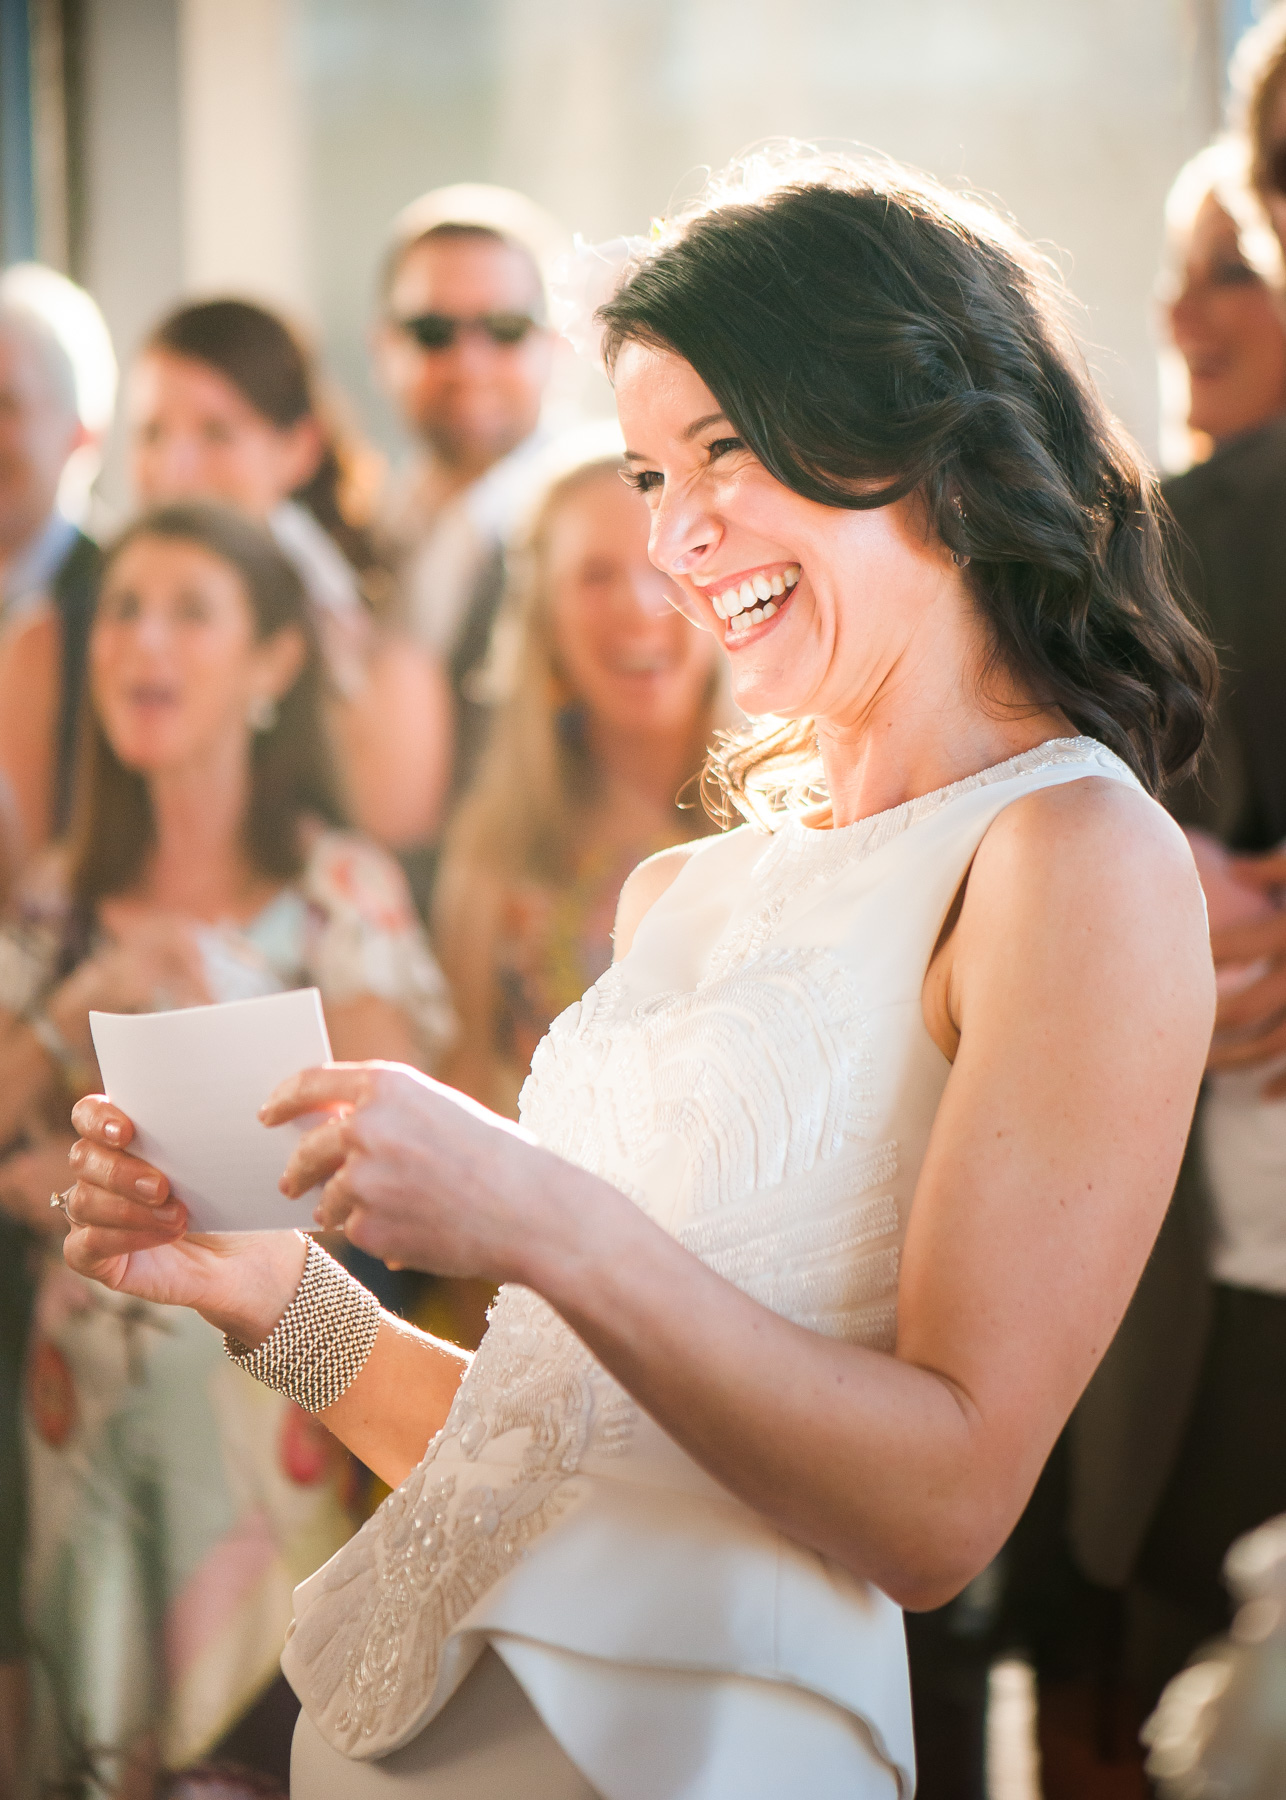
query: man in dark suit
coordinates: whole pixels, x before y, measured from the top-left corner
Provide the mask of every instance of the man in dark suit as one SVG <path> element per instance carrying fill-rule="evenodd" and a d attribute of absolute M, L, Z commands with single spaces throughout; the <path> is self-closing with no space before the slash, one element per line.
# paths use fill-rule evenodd
<path fill-rule="evenodd" d="M 1216 1209 L 1201 1149 L 1206 1099 L 1199 1106 L 1189 1149 L 1169 1216 L 1134 1301 L 1072 1424 L 1070 1446 L 1070 1537 L 1081 1569 L 1099 1584 L 1128 1594 L 1134 1668 L 1146 1702 L 1203 1639 L 1225 1628 L 1230 1617 L 1221 1564 L 1233 1539 L 1286 1508 L 1286 1280 L 1271 1254 L 1232 1281 L 1211 1273 Z M 1163 485 L 1175 519 L 1182 577 L 1219 650 L 1223 684 L 1202 774 L 1169 798 L 1179 822 L 1206 830 L 1243 858 L 1238 877 L 1269 891 L 1286 887 L 1286 418 L 1282 398 L 1260 383 L 1260 419 L 1219 432 L 1211 458 Z M 1216 966 L 1254 966 L 1256 978 L 1220 999 L 1211 1069 L 1242 1067 L 1279 1097 L 1286 1092 L 1286 911 L 1211 936 Z M 1286 243 L 1286 5 L 1275 6 L 1243 40 L 1232 61 L 1233 90 L 1247 130 L 1243 161 L 1278 235 Z M 1228 359 L 1185 347 L 1175 307 L 1176 338 L 1193 372 L 1194 404 Z M 1285 302 L 1280 292 L 1264 328 L 1282 333 Z M 1269 1243 L 1281 1240 L 1274 1194 L 1268 1199 Z M 1246 214 L 1234 193 L 1225 197 L 1226 224 Z M 1247 1184 L 1262 1190 L 1263 1174 L 1247 1168 Z"/>
<path fill-rule="evenodd" d="M 1221 1564 L 1233 1539 L 1286 1508 L 1286 1260 L 1271 1250 L 1282 1238 L 1271 1179 L 1244 1151 L 1223 1173 L 1219 1219 L 1202 1149 L 1210 1094 L 1199 1104 L 1189 1149 L 1167 1221 L 1132 1306 L 1073 1422 L 1070 1435 L 1070 1536 L 1081 1569 L 1100 1585 L 1127 1594 L 1133 1666 L 1146 1704 L 1200 1642 L 1230 1622 Z M 1206 758 L 1199 774 L 1168 798 L 1176 819 L 1209 833 L 1242 858 L 1238 878 L 1271 892 L 1286 880 L 1286 562 L 1286 334 L 1281 307 L 1246 242 L 1254 232 L 1253 207 L 1242 183 L 1286 180 L 1286 7 L 1278 7 L 1238 54 L 1246 113 L 1256 141 L 1207 151 L 1184 172 L 1194 197 L 1170 323 L 1191 375 L 1190 425 L 1216 441 L 1210 459 L 1165 483 L 1182 582 L 1220 651 L 1222 685 Z M 1211 936 L 1216 965 L 1255 966 L 1256 978 L 1221 997 L 1210 1069 L 1243 1068 L 1271 1094 L 1286 1056 L 1286 911 Z"/>
<path fill-rule="evenodd" d="M 1134 1301 L 1073 1422 L 1071 1438 L 1071 1538 L 1081 1567 L 1098 1585 L 1130 1591 L 1135 1665 L 1147 1700 L 1201 1641 L 1226 1627 L 1230 1615 L 1221 1580 L 1222 1557 L 1235 1537 L 1286 1508 L 1286 1296 L 1214 1282 L 1210 1276 L 1211 1203 L 1198 1150 L 1201 1110 L 1167 1221 Z M 1268 886 L 1286 885 L 1286 858 L 1275 852 L 1286 837 L 1286 418 L 1280 418 L 1217 449 L 1209 461 L 1164 485 L 1179 531 L 1179 552 L 1186 585 L 1220 650 L 1222 682 L 1210 752 L 1200 774 L 1169 797 L 1179 822 L 1202 828 L 1248 858 L 1245 875 Z M 1268 1069 L 1286 1053 L 1286 913 L 1213 937 L 1216 962 L 1263 964 L 1253 984 L 1220 1004 L 1220 1025 L 1247 1034 L 1237 1054 L 1245 1066 Z"/>

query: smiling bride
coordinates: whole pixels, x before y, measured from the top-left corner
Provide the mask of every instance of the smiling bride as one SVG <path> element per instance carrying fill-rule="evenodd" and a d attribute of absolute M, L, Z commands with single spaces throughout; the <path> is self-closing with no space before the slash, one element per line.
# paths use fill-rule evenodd
<path fill-rule="evenodd" d="M 305 1071 L 272 1097 L 264 1123 L 328 1112 L 299 1142 L 283 1185 L 299 1196 L 324 1183 L 316 1220 L 392 1263 L 505 1284 L 473 1362 L 388 1316 L 302 1234 L 197 1239 L 156 1174 L 129 1155 L 130 1122 L 100 1098 L 79 1104 L 67 1260 L 115 1289 L 194 1307 L 226 1332 L 231 1356 L 312 1410 L 396 1490 L 357 1538 L 300 1588 L 283 1666 L 302 1701 L 292 1790 L 302 1800 L 393 1795 L 708 1800 L 890 1800 L 915 1784 L 901 1610 L 944 1603 L 996 1554 L 1127 1304 L 1162 1218 L 1178 1168 L 1212 1024 L 1213 986 L 1200 890 L 1184 841 L 1151 795 L 1199 750 L 1212 660 L 1169 594 L 1150 479 L 1092 391 L 1034 256 L 988 212 L 891 167 L 829 161 L 782 166 L 772 182 L 726 186 L 657 236 L 600 314 L 634 484 L 651 508 L 651 558 L 727 654 L 734 699 L 760 723 L 715 751 L 711 773 L 747 825 L 643 863 L 621 895 L 614 966 L 549 1030 L 524 1091 L 521 1128 L 409 1070 L 374 1063 Z"/>

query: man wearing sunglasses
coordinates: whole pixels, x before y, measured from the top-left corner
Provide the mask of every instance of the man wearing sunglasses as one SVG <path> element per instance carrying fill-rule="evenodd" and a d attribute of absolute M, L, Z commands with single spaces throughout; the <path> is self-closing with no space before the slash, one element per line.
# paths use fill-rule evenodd
<path fill-rule="evenodd" d="M 413 460 L 391 497 L 387 521 L 402 576 L 402 597 L 413 632 L 443 657 L 457 701 L 456 792 L 468 782 L 484 736 L 489 710 L 481 678 L 503 582 L 503 545 L 526 500 L 535 461 L 547 435 L 541 426 L 542 407 L 553 366 L 555 339 L 547 324 L 542 267 L 565 246 L 558 225 L 524 196 L 507 190 L 472 184 L 437 190 L 416 201 L 397 218 L 385 262 L 374 350 L 378 374 L 415 447 Z"/>

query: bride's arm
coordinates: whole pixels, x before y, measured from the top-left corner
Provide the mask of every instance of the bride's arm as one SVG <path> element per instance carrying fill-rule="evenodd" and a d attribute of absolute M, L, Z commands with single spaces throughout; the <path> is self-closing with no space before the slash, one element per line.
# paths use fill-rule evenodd
<path fill-rule="evenodd" d="M 1197 878 L 1176 829 L 1127 790 L 1082 782 L 1010 807 L 983 841 L 943 973 L 945 1051 L 955 1057 L 916 1190 L 901 1265 L 896 1356 L 830 1342 L 773 1316 L 719 1279 L 639 1214 L 586 1193 L 581 1231 L 534 1234 L 524 1278 L 544 1293 L 643 1406 L 717 1478 L 786 1531 L 872 1579 L 909 1607 L 933 1606 L 950 1597 L 995 1554 L 1015 1522 L 1059 1430 L 1115 1331 L 1148 1255 L 1177 1174 L 1211 1027 L 1214 992 Z"/>
<path fill-rule="evenodd" d="M 165 1177 L 126 1151 L 134 1130 L 128 1118 L 99 1095 L 80 1100 L 71 1116 L 82 1137 L 69 1155 L 77 1180 L 67 1202 L 71 1226 L 63 1251 L 71 1268 L 110 1287 L 157 1303 L 188 1305 L 219 1329 L 252 1348 L 263 1343 L 294 1299 L 303 1270 L 307 1240 L 292 1231 L 186 1235 L 186 1209 L 170 1197 Z M 469 1359 L 467 1354 L 385 1313 L 364 1366 L 340 1399 L 317 1415 L 333 1434 L 393 1487 L 420 1461 L 429 1440 L 443 1423 Z"/>

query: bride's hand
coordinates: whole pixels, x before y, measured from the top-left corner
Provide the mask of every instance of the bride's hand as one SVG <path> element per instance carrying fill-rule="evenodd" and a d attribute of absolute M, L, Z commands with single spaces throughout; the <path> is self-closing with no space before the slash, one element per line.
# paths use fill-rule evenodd
<path fill-rule="evenodd" d="M 573 1237 L 583 1222 L 571 1210 L 571 1189 L 593 1179 L 535 1145 L 529 1134 L 463 1095 L 405 1066 L 374 1063 L 338 1064 L 305 1071 L 281 1084 L 260 1113 L 268 1126 L 324 1111 L 332 1116 L 301 1137 L 279 1185 L 292 1198 L 323 1186 L 314 1222 L 331 1229 L 343 1229 L 351 1242 L 394 1266 L 407 1266 L 445 1276 L 528 1281 L 527 1256 L 534 1247 Z"/>
<path fill-rule="evenodd" d="M 71 1228 L 64 1242 L 64 1257 L 72 1269 L 111 1288 L 148 1301 L 192 1307 L 215 1325 L 252 1345 L 264 1340 L 291 1301 L 300 1280 L 306 1247 L 298 1232 L 187 1234 L 187 1209 L 169 1194 L 168 1180 L 158 1169 L 125 1152 L 134 1130 L 128 1117 L 100 1095 L 79 1100 L 71 1119 L 81 1137 L 68 1154 L 76 1179 L 66 1202 Z"/>

